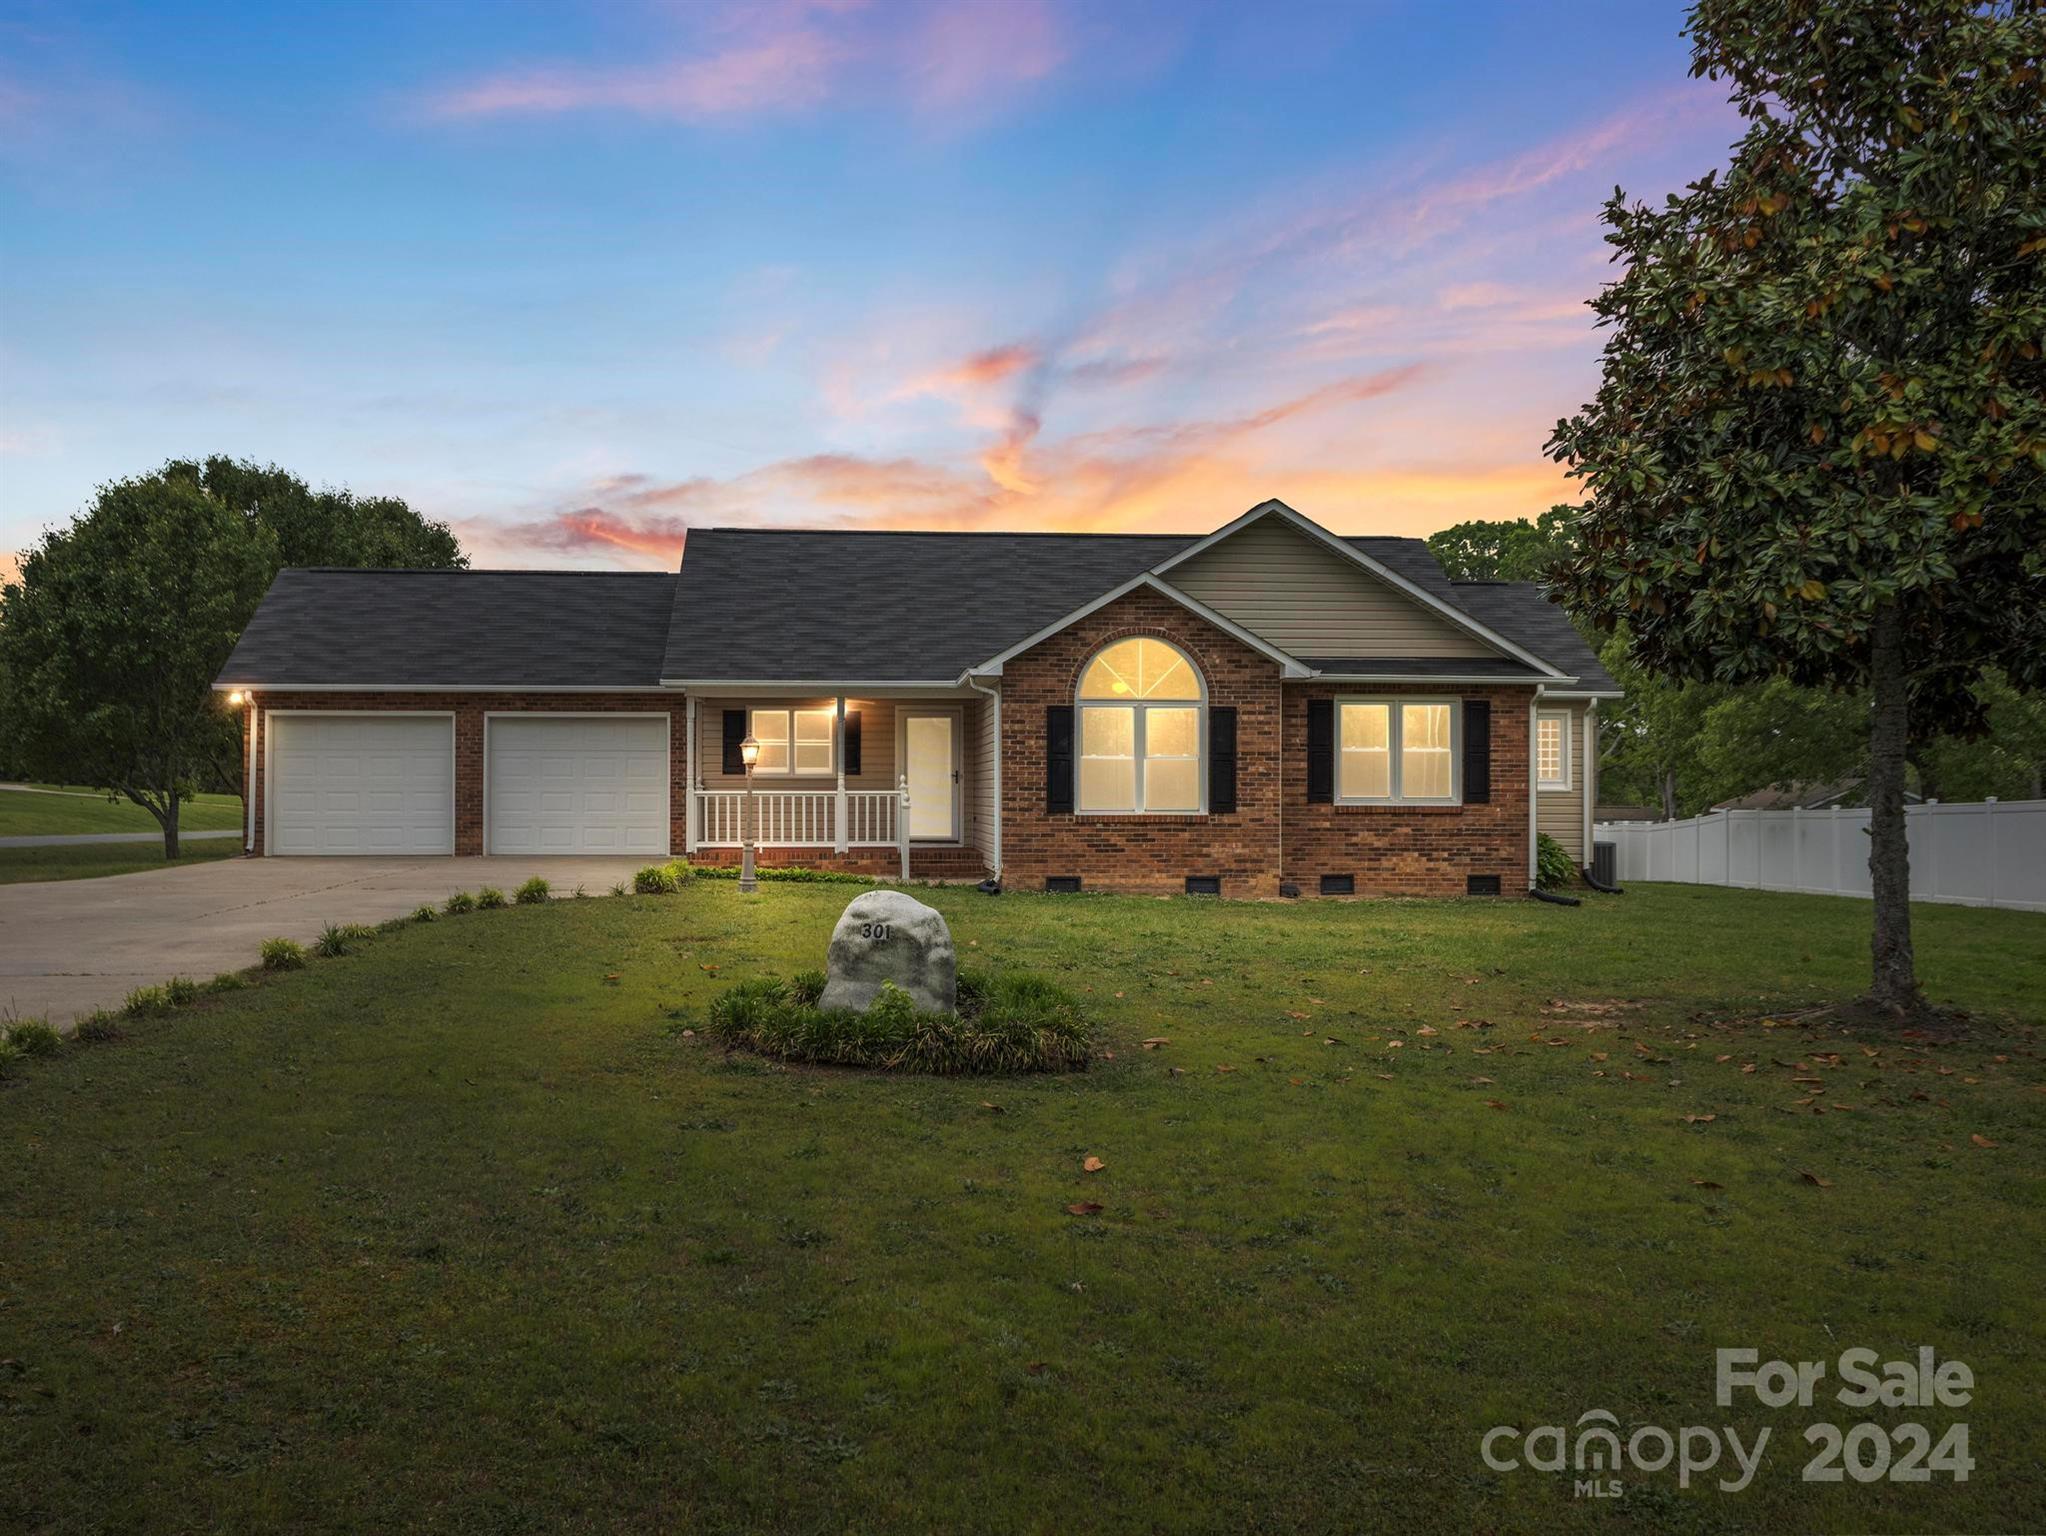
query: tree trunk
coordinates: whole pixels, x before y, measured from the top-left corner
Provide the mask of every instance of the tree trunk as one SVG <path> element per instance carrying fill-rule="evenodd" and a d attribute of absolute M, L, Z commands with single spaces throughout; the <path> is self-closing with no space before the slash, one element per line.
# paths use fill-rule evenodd
<path fill-rule="evenodd" d="M 1675 774 L 1666 770 L 1659 777 L 1658 787 L 1664 821 L 1672 821 L 1676 819 Z"/>
<path fill-rule="evenodd" d="M 1911 929 L 1908 846 L 1904 799 L 1906 761 L 1909 735 L 1908 696 L 1902 613 L 1893 602 L 1877 609 L 1871 633 L 1871 678 L 1873 694 L 1870 763 L 1870 867 L 1873 901 L 1872 970 L 1871 1001 L 1898 1014 L 1916 1011 L 1922 1004 L 1916 979 Z"/>
<path fill-rule="evenodd" d="M 173 791 L 168 797 L 167 811 L 160 818 L 163 834 L 166 861 L 175 861 L 181 856 L 179 824 L 181 800 Z"/>

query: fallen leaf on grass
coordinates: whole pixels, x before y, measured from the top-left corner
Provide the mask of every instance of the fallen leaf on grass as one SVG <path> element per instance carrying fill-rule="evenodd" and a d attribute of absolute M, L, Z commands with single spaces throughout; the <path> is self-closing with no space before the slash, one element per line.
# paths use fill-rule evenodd
<path fill-rule="evenodd" d="M 1422 1025 L 1414 1032 L 1420 1036 L 1432 1036 L 1438 1033 L 1432 1026 Z"/>
<path fill-rule="evenodd" d="M 1598 1062 L 1605 1062 L 1608 1058 L 1608 1053 L 1603 1051 L 1595 1051 L 1590 1053 L 1591 1059 Z"/>
<path fill-rule="evenodd" d="M 1297 1077 L 1288 1078 L 1290 1086 L 1305 1086 L 1305 1079 Z"/>
<path fill-rule="evenodd" d="M 1107 1165 L 1098 1156 L 1090 1155 L 1084 1159 L 1082 1166 L 1084 1171 L 1091 1173 L 1099 1172 Z"/>
<path fill-rule="evenodd" d="M 603 979 L 608 984 L 616 984 L 620 979 L 620 973 L 606 973 Z"/>
<path fill-rule="evenodd" d="M 1487 1106 L 1495 1110 L 1507 1110 L 1509 1106 L 1505 1102 L 1494 1099 L 1489 1099 L 1485 1101 Z"/>
<path fill-rule="evenodd" d="M 710 974 L 716 974 L 720 968 L 719 964 L 715 963 L 699 963 L 699 969 Z"/>
<path fill-rule="evenodd" d="M 1086 1216 L 1098 1214 L 1104 1209 L 1102 1203 L 1091 1201 L 1082 1201 L 1069 1204 L 1066 1208 L 1068 1213 L 1077 1216 Z"/>
<path fill-rule="evenodd" d="M 1689 1181 L 1695 1187 L 1714 1190 L 1723 1189 L 1723 1185 L 1714 1181 L 1698 1178 L 1694 1178 Z"/>
<path fill-rule="evenodd" d="M 1394 1075 L 1387 1073 L 1379 1073 L 1375 1076 L 1383 1080 L 1390 1081 L 1395 1081 Z"/>
<path fill-rule="evenodd" d="M 1308 1013 L 1292 1010 L 1287 1010 L 1288 1017 L 1297 1021 L 1307 1019 L 1311 1017 Z"/>
<path fill-rule="evenodd" d="M 1999 1144 L 1995 1141 L 1976 1133 L 1971 1133 L 1970 1140 L 1976 1146 L 1987 1149 L 1996 1149 Z"/>
<path fill-rule="evenodd" d="M 1154 1050 L 1160 1047 L 1170 1045 L 1172 1041 L 1167 1037 L 1150 1037 L 1141 1042 L 1142 1048 L 1148 1050 Z"/>
<path fill-rule="evenodd" d="M 1809 1184 L 1821 1188 L 1832 1188 L 1832 1181 L 1822 1177 L 1809 1170 L 1802 1169 L 1798 1170 L 1802 1179 Z"/>
<path fill-rule="evenodd" d="M 1215 1069 L 1218 1074 L 1223 1074 L 1234 1073 L 1237 1069 L 1232 1065 L 1217 1065 Z"/>
<path fill-rule="evenodd" d="M 1710 1123 L 1716 1120 L 1716 1114 L 1711 1113 L 1701 1115 L 1695 1114 L 1686 1114 L 1683 1118 L 1685 1122 L 1691 1124 Z"/>
<path fill-rule="evenodd" d="M 980 1107 L 993 1113 L 1000 1114 L 1005 1112 L 1003 1107 L 990 1101 L 980 1101 Z"/>
<path fill-rule="evenodd" d="M 1732 1059 L 1730 1054 L 1722 1054 L 1715 1057 L 1715 1062 L 1724 1064 Z"/>
<path fill-rule="evenodd" d="M 1472 1085 L 1491 1085 L 1496 1081 L 1486 1076 L 1474 1076 L 1468 1080 Z"/>
<path fill-rule="evenodd" d="M 1046 1368 L 1045 1362 L 1039 1361 L 1026 1363 L 1025 1369 L 1028 1374 L 1035 1376 L 1043 1374 Z"/>
<path fill-rule="evenodd" d="M 680 1037 L 686 1039 L 694 1038 L 696 1032 L 691 1028 L 685 1028 L 680 1033 Z"/>

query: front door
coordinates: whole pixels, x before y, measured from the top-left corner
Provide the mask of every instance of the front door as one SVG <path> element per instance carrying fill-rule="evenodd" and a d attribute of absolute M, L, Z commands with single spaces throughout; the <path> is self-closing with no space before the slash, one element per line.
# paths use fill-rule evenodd
<path fill-rule="evenodd" d="M 904 723 L 905 772 L 910 800 L 910 836 L 912 840 L 957 841 L 959 836 L 958 796 L 959 788 L 959 716 L 951 712 L 906 713 Z"/>

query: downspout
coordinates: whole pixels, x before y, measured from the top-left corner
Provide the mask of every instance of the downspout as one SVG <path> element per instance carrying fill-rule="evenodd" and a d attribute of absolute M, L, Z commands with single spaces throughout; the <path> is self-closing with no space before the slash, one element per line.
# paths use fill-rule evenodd
<path fill-rule="evenodd" d="M 245 767 L 244 788 L 245 812 L 245 854 L 253 854 L 256 808 L 256 776 L 259 746 L 257 736 L 260 726 L 260 713 L 253 690 L 244 694 L 248 723 L 248 742 Z"/>
<path fill-rule="evenodd" d="M 993 800 L 994 804 L 991 885 L 999 891 L 1002 873 L 1002 826 L 1004 810 L 1002 768 L 1003 760 L 1003 739 L 1001 715 L 1001 693 L 999 688 L 984 687 L 969 674 L 965 679 L 969 687 L 992 701 L 994 753 L 993 774 Z"/>
<path fill-rule="evenodd" d="M 1530 700 L 1527 719 L 1527 778 L 1528 824 L 1527 877 L 1530 894 L 1538 894 L 1538 834 L 1537 811 L 1538 777 L 1537 749 L 1538 708 L 1544 685 L 1537 684 Z"/>

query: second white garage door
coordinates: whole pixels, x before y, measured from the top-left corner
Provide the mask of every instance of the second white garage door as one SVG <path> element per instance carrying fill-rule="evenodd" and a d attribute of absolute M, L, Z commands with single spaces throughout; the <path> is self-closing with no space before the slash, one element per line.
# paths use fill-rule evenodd
<path fill-rule="evenodd" d="M 670 847 L 668 718 L 664 716 L 493 715 L 487 720 L 487 851 L 494 854 L 666 854 Z"/>

